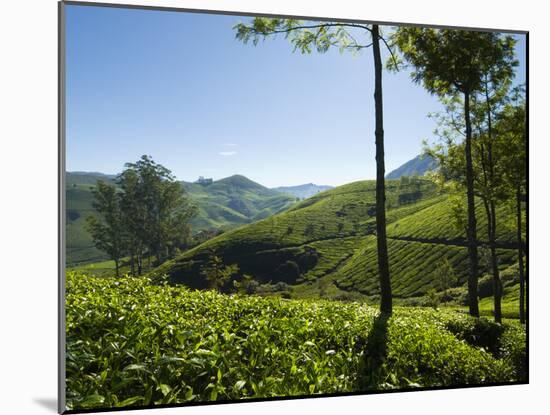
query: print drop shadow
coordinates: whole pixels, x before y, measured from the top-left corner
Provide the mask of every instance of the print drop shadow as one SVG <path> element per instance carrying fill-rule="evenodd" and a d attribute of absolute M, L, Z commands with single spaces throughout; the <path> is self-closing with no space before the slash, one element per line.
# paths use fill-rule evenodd
<path fill-rule="evenodd" d="M 53 398 L 34 398 L 34 402 L 39 405 L 54 413 L 57 413 L 57 399 Z"/>

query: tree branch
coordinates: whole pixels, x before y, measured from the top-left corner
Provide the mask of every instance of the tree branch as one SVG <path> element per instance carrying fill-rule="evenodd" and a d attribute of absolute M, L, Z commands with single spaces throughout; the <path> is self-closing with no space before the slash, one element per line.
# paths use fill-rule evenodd
<path fill-rule="evenodd" d="M 274 34 L 284 33 L 288 33 L 296 30 L 311 29 L 318 29 L 324 27 L 349 27 L 360 28 L 371 32 L 372 29 L 367 26 L 363 25 L 348 23 L 342 24 L 344 23 L 323 23 L 325 24 L 308 25 L 296 26 L 288 29 L 280 30 L 275 30 L 268 32 L 257 32 L 254 28 L 250 28 L 251 32 L 255 34 L 266 36 Z"/>
<path fill-rule="evenodd" d="M 398 68 L 398 62 L 392 50 L 384 37 L 379 35 L 379 37 L 383 42 L 390 53 L 396 69 Z"/>

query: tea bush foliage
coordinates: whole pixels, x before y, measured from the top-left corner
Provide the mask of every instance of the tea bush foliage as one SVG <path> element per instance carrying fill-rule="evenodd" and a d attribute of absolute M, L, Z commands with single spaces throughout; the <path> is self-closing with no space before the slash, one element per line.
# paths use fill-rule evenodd
<path fill-rule="evenodd" d="M 194 291 L 181 286 L 155 285 L 146 278 L 99 278 L 70 272 L 67 276 L 66 312 L 67 318 L 66 380 L 68 409 L 84 409 L 269 397 L 364 391 L 377 389 L 427 386 L 444 386 L 520 380 L 524 376 L 525 336 L 522 326 L 505 324 L 497 341 L 498 353 L 467 341 L 476 331 L 471 318 L 455 312 L 399 307 L 389 320 L 381 320 L 376 309 L 363 304 L 321 300 L 288 300 L 255 296 L 219 294 L 213 291 Z"/>

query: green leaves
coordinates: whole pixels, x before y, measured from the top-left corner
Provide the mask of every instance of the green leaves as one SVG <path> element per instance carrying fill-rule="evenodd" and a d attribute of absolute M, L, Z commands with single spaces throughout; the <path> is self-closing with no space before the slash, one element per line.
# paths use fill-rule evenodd
<path fill-rule="evenodd" d="M 248 24 L 241 23 L 234 26 L 236 38 L 244 43 L 252 42 L 256 46 L 259 41 L 278 34 L 285 36 L 294 47 L 294 51 L 298 51 L 304 54 L 308 54 L 315 50 L 319 53 L 325 53 L 332 47 L 338 48 L 340 52 L 346 51 L 357 52 L 364 48 L 370 47 L 370 26 L 351 23 L 305 21 L 291 19 L 256 17 Z"/>
<path fill-rule="evenodd" d="M 164 396 L 168 395 L 172 390 L 172 389 L 169 385 L 163 384 L 162 383 L 159 387 L 159 388 Z"/>
<path fill-rule="evenodd" d="M 517 65 L 514 55 L 513 47 L 514 41 L 511 36 L 503 36 L 496 32 L 481 32 L 451 29 L 438 29 L 402 26 L 396 29 L 392 36 L 392 43 L 398 47 L 403 57 L 415 70 L 410 74 L 414 81 L 422 84 L 429 92 L 442 97 L 455 92 L 472 92 L 481 88 L 481 82 L 483 74 L 498 69 L 494 76 L 505 77 L 512 77 L 512 68 Z"/>
<path fill-rule="evenodd" d="M 246 384 L 246 381 L 242 380 L 240 380 L 235 383 L 234 387 L 236 390 L 240 390 L 243 389 Z"/>
<path fill-rule="evenodd" d="M 78 402 L 78 406 L 82 408 L 96 408 L 101 407 L 101 406 L 105 401 L 105 400 L 104 396 L 97 394 L 93 394 L 85 397 L 82 401 Z"/>
<path fill-rule="evenodd" d="M 143 402 L 144 397 L 140 396 L 135 396 L 128 398 L 123 401 L 116 404 L 117 407 L 122 407 L 129 406 L 133 405 L 137 403 L 141 403 L 142 400 Z"/>
<path fill-rule="evenodd" d="M 67 398 L 70 409 L 88 409 L 172 403 L 345 392 L 362 390 L 359 381 L 364 374 L 365 350 L 377 311 L 365 305 L 317 300 L 289 301 L 251 296 L 228 296 L 209 291 L 193 291 L 180 287 L 151 285 L 147 278 L 95 278 L 71 273 L 67 275 Z M 388 357 L 380 372 L 380 378 L 373 388 L 384 388 L 445 385 L 485 381 L 506 381 L 522 374 L 525 336 L 519 325 L 503 337 L 501 359 L 468 344 L 445 328 L 455 314 L 414 309 L 410 311 L 397 309 L 388 326 Z M 463 326 L 472 320 L 465 316 Z"/>

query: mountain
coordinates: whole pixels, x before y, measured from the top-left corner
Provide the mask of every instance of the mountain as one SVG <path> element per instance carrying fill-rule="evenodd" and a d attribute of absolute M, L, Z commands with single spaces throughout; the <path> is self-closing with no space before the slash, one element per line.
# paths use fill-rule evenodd
<path fill-rule="evenodd" d="M 332 186 L 324 185 L 318 185 L 311 183 L 295 186 L 284 186 L 278 187 L 271 189 L 283 193 L 290 194 L 301 199 L 307 198 L 324 191 L 333 188 Z"/>
<path fill-rule="evenodd" d="M 196 183 L 182 182 L 183 186 L 192 200 L 198 206 L 198 215 L 192 219 L 191 225 L 194 232 L 209 229 L 228 229 L 262 219 L 286 209 L 295 203 L 295 197 L 269 189 L 241 175 L 236 175 L 216 181 L 208 182 L 202 184 Z M 102 260 L 108 258 L 105 254 L 94 247 L 93 242 L 85 227 L 85 217 L 95 214 L 92 206 L 93 196 L 91 191 L 98 179 L 114 183 L 115 175 L 107 175 L 99 173 L 74 172 L 67 172 L 66 179 L 67 225 L 66 229 L 67 253 L 67 263 L 72 264 Z"/>
<path fill-rule="evenodd" d="M 397 179 L 403 176 L 415 176 L 413 175 L 421 176 L 425 175 L 428 171 L 433 170 L 437 167 L 437 163 L 435 159 L 428 155 L 418 155 L 418 156 L 408 161 L 399 167 L 392 171 L 386 175 L 386 179 Z"/>
<path fill-rule="evenodd" d="M 112 174 L 106 174 L 98 172 L 89 172 L 75 171 L 73 172 L 67 172 L 66 177 L 66 184 L 81 184 L 79 185 L 86 184 L 96 185 L 97 180 L 101 180 L 109 182 L 114 182 L 117 176 L 118 175 Z"/>
<path fill-rule="evenodd" d="M 236 264 L 240 267 L 237 279 L 247 274 L 265 287 L 278 287 L 282 282 L 289 285 L 293 296 L 300 297 L 360 298 L 375 299 L 379 292 L 376 239 L 375 181 L 361 181 L 340 186 L 313 196 L 282 212 L 260 221 L 240 227 L 213 238 L 165 263 L 151 273 L 152 276 L 168 275 L 171 281 L 195 288 L 203 288 L 207 285 L 200 270 L 213 251 L 227 264 Z M 438 267 L 445 258 L 450 262 L 456 275 L 452 288 L 465 295 L 464 285 L 468 275 L 468 257 L 465 233 L 458 230 L 453 223 L 453 206 L 446 195 L 439 194 L 435 184 L 424 178 L 412 178 L 406 183 L 396 180 L 387 180 L 387 226 L 390 267 L 394 297 L 400 300 L 424 296 L 429 288 L 438 287 Z M 502 225 L 498 230 L 499 264 L 503 269 L 513 264 L 515 259 L 513 230 Z M 478 202 L 478 235 L 483 239 L 487 225 L 482 204 Z M 512 214 L 504 207 L 499 207 L 497 223 L 505 224 Z"/>
<path fill-rule="evenodd" d="M 184 182 L 184 188 L 195 202 L 199 210 L 197 215 L 191 223 L 194 230 L 228 228 L 262 219 L 286 209 L 295 203 L 295 198 L 265 187 L 241 175 L 234 175 L 208 184 L 204 184 Z"/>

